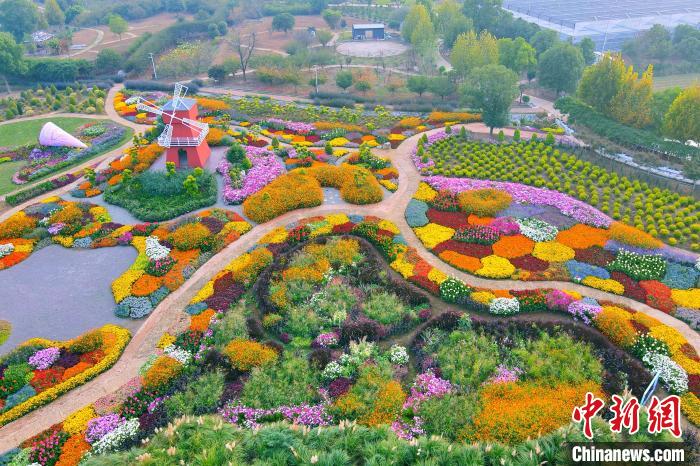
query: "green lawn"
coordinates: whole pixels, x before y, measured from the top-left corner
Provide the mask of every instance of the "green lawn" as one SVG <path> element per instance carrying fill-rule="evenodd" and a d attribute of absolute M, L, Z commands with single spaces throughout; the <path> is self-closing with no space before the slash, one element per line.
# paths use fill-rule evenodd
<path fill-rule="evenodd" d="M 693 74 L 683 74 L 664 76 L 655 76 L 654 79 L 653 87 L 655 91 L 677 86 L 683 88 L 687 87 L 695 83 L 700 83 L 700 73 L 695 73 Z"/>
<path fill-rule="evenodd" d="M 68 132 L 72 134 L 81 126 L 85 124 L 96 120 L 90 118 L 70 117 L 60 117 L 52 118 L 48 117 L 44 119 L 21 121 L 0 125 L 0 147 L 14 147 L 34 142 L 36 142 L 40 131 L 43 125 L 50 121 Z"/>
<path fill-rule="evenodd" d="M 19 188 L 19 186 L 15 184 L 11 181 L 13 174 L 25 163 L 22 161 L 15 162 L 6 162 L 0 164 L 0 195 L 4 194 Z"/>

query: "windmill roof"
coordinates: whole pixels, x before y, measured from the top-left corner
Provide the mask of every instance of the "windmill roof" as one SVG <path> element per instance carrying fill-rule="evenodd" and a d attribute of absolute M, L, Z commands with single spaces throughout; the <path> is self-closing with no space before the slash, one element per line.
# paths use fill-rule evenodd
<path fill-rule="evenodd" d="M 42 128 L 39 135 L 38 140 L 41 145 L 59 147 L 66 147 L 87 148 L 87 145 L 52 122 L 47 122 Z"/>
<path fill-rule="evenodd" d="M 177 108 L 175 108 L 175 104 L 173 99 L 169 100 L 163 107 L 163 110 L 170 111 L 176 110 L 174 111 L 188 110 L 196 104 L 196 100 L 187 98 L 181 98 L 178 103 Z"/>

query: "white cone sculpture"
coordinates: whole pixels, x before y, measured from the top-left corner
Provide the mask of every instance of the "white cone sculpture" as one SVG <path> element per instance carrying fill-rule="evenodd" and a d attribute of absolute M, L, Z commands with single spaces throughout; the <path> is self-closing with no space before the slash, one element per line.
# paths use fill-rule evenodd
<path fill-rule="evenodd" d="M 46 146 L 70 147 L 83 148 L 87 148 L 87 146 L 81 141 L 56 125 L 52 122 L 47 122 L 42 128 L 39 135 L 39 144 Z"/>

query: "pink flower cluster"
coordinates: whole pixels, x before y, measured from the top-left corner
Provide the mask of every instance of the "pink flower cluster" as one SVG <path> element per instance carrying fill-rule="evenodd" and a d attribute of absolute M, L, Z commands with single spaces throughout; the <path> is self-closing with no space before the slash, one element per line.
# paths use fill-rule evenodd
<path fill-rule="evenodd" d="M 446 189 L 458 193 L 469 190 L 490 188 L 504 191 L 510 194 L 516 202 L 537 205 L 547 205 L 557 208 L 564 214 L 582 223 L 598 227 L 609 227 L 612 222 L 611 218 L 589 205 L 562 193 L 544 188 L 539 188 L 511 182 L 503 182 L 465 178 L 453 178 L 441 176 L 429 176 L 424 180 L 435 189 L 440 190 Z"/>
<path fill-rule="evenodd" d="M 423 143 L 424 152 L 433 144 L 438 141 L 445 139 L 451 135 L 446 133 L 444 129 L 440 130 L 427 136 L 427 142 Z M 417 152 L 418 146 L 414 150 L 411 156 L 414 164 L 419 171 L 432 167 L 434 165 L 434 161 L 430 158 L 425 162 L 423 162 Z"/>
<path fill-rule="evenodd" d="M 50 348 L 43 349 L 36 352 L 28 359 L 28 363 L 34 368 L 39 370 L 43 370 L 47 369 L 53 365 L 60 356 L 60 349 L 56 347 L 48 347 Z"/>
<path fill-rule="evenodd" d="M 492 383 L 496 384 L 501 383 L 515 382 L 519 380 L 520 375 L 523 373 L 522 369 L 515 367 L 511 369 L 502 364 L 496 367 L 496 371 L 493 376 L 489 379 L 488 383 Z"/>
<path fill-rule="evenodd" d="M 109 433 L 116 429 L 120 425 L 126 421 L 115 413 L 110 413 L 110 414 L 89 420 L 87 426 L 85 437 L 87 442 L 91 444 L 99 440 Z"/>
<path fill-rule="evenodd" d="M 264 187 L 284 172 L 284 168 L 282 164 L 273 153 L 261 148 L 250 146 L 246 146 L 247 157 L 252 162 L 252 167 L 246 172 L 242 184 L 242 188 L 235 188 L 231 186 L 231 180 L 229 172 L 230 168 L 229 162 L 224 159 L 218 165 L 217 170 L 224 178 L 224 186 L 223 195 L 224 201 L 230 204 L 239 204 L 249 196 L 255 193 Z"/>
<path fill-rule="evenodd" d="M 332 418 L 326 411 L 326 403 L 311 406 L 306 404 L 295 406 L 282 406 L 270 409 L 258 409 L 244 406 L 239 404 L 230 403 L 220 410 L 220 413 L 225 420 L 233 424 L 252 429 L 259 427 L 264 418 L 273 418 L 280 415 L 285 419 L 293 423 L 310 427 L 325 426 L 330 425 Z"/>
<path fill-rule="evenodd" d="M 562 312 L 567 311 L 568 307 L 574 300 L 572 296 L 565 292 L 560 290 L 550 290 L 547 294 L 545 298 L 545 302 L 548 309 Z"/>
<path fill-rule="evenodd" d="M 314 342 L 314 346 L 323 347 L 328 347 L 333 346 L 337 344 L 339 340 L 339 335 L 335 332 L 330 332 L 328 333 L 320 334 L 315 338 Z"/>
<path fill-rule="evenodd" d="M 306 135 L 312 133 L 315 129 L 313 125 L 311 124 L 300 122 L 296 122 L 274 118 L 269 118 L 267 122 L 276 128 L 284 128 L 297 134 L 302 135 Z"/>
<path fill-rule="evenodd" d="M 453 388 L 451 383 L 447 380 L 439 378 L 430 369 L 428 371 L 417 376 L 411 388 L 411 392 L 404 403 L 403 407 L 404 411 L 410 409 L 414 415 L 410 420 L 399 419 L 393 422 L 391 428 L 399 438 L 410 440 L 425 433 L 422 427 L 422 419 L 417 415 L 420 405 L 425 401 L 431 398 L 440 398 L 451 392 Z"/>

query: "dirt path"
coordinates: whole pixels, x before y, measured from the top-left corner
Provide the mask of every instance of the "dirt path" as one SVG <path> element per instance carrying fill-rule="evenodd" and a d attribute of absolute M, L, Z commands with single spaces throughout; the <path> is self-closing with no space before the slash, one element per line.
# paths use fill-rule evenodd
<path fill-rule="evenodd" d="M 680 332 L 695 349 L 700 353 L 700 335 L 684 323 L 667 314 L 631 299 L 572 283 L 553 281 L 527 282 L 511 280 L 491 280 L 469 275 L 450 266 L 426 250 L 404 218 L 404 211 L 421 180 L 421 176 L 414 166 L 410 156 L 422 134 L 407 139 L 397 149 L 376 151 L 390 158 L 399 172 L 399 189 L 380 203 L 366 206 L 350 206 L 324 205 L 317 207 L 292 211 L 256 227 L 213 257 L 177 290 L 169 295 L 151 314 L 135 334 L 118 362 L 109 370 L 87 383 L 64 395 L 52 403 L 36 410 L 0 429 L 0 452 L 13 447 L 22 441 L 61 421 L 72 412 L 115 390 L 137 375 L 140 367 L 153 352 L 156 344 L 163 332 L 183 329 L 187 322 L 187 315 L 182 311 L 195 294 L 229 262 L 245 252 L 270 230 L 308 217 L 336 213 L 376 216 L 390 220 L 396 224 L 408 244 L 416 249 L 426 261 L 473 287 L 518 290 L 545 288 L 569 289 L 597 299 L 625 306 L 649 315 Z M 112 98 L 107 103 L 108 115 L 118 121 L 123 121 L 111 107 Z M 53 192 L 42 197 L 58 194 Z"/>

